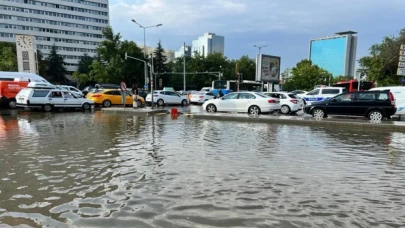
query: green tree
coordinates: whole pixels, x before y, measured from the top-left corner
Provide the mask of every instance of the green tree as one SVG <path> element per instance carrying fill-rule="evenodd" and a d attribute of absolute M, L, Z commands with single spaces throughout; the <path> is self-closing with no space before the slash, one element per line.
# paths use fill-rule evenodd
<path fill-rule="evenodd" d="M 315 85 L 324 84 L 328 84 L 332 77 L 330 73 L 316 65 L 313 65 L 311 61 L 305 59 L 298 63 L 297 63 L 296 67 L 292 68 L 291 72 L 292 76 L 287 79 L 282 89 L 287 91 L 299 89 L 306 90 L 312 90 Z"/>
<path fill-rule="evenodd" d="M 363 57 L 359 61 L 360 68 L 357 73 L 359 73 L 367 75 L 367 79 L 375 81 L 379 86 L 396 85 L 400 84 L 401 77 L 396 76 L 399 58 L 399 53 L 401 44 L 405 44 L 405 29 L 402 29 L 398 36 L 388 36 L 383 39 L 381 43 L 378 43 L 371 46 L 369 50 L 371 55 Z"/>
<path fill-rule="evenodd" d="M 157 82 L 154 83 L 158 83 L 159 77 L 162 78 L 162 83 L 163 85 L 167 85 L 169 83 L 170 77 L 170 76 L 166 74 L 161 74 L 164 72 L 168 71 L 167 60 L 167 56 L 165 55 L 165 51 L 163 47 L 162 46 L 161 41 L 159 41 L 156 48 L 153 53 L 154 59 L 153 58 L 154 68 L 154 72 L 157 73 L 161 73 L 157 78 Z"/>
<path fill-rule="evenodd" d="M 16 54 L 16 48 L 14 43 L 6 42 L 0 42 L 0 60 L 1 58 L 0 65 L 0 71 L 18 71 L 17 57 Z"/>
<path fill-rule="evenodd" d="M 331 81 L 331 85 L 341 81 L 347 81 L 352 80 L 355 78 L 352 76 L 344 76 L 340 75 L 342 76 L 333 77 Z"/>
<path fill-rule="evenodd" d="M 48 66 L 46 71 L 46 75 L 48 80 L 53 83 L 57 83 L 61 84 L 61 83 L 65 84 L 66 82 L 66 78 L 65 76 L 67 72 L 66 68 L 64 66 L 64 60 L 62 56 L 57 53 L 57 50 L 55 44 L 54 44 L 51 49 L 49 56 L 47 58 Z"/>
<path fill-rule="evenodd" d="M 78 72 L 82 74 L 89 74 L 89 73 L 91 70 L 91 66 L 93 62 L 95 59 L 94 57 L 90 56 L 86 53 L 85 54 L 81 56 L 80 61 L 78 63 Z"/>
<path fill-rule="evenodd" d="M 251 59 L 247 56 L 243 56 L 238 60 L 238 64 L 239 72 L 243 74 L 243 79 L 246 80 L 250 80 L 254 81 L 256 77 L 256 64 L 254 59 Z"/>

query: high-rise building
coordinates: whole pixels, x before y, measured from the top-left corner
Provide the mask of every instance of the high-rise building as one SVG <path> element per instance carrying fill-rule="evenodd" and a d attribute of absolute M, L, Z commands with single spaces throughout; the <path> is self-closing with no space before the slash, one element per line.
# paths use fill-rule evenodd
<path fill-rule="evenodd" d="M 76 71 L 81 56 L 86 53 L 91 56 L 96 55 L 96 48 L 103 39 L 102 34 L 102 29 L 109 25 L 109 11 L 108 0 L 15 0 L 0 0 L 0 41 L 12 42 L 16 42 L 15 34 L 28 35 L 32 35 L 36 37 L 37 50 L 40 50 L 44 58 L 48 56 L 51 47 L 55 44 L 59 54 L 63 56 L 66 64 L 66 69 L 70 72 Z"/>
<path fill-rule="evenodd" d="M 180 51 L 176 51 L 174 56 L 175 58 L 179 58 L 183 57 L 183 55 L 190 57 L 191 57 L 191 46 L 180 46 L 182 47 L 178 50 Z"/>
<path fill-rule="evenodd" d="M 224 36 L 219 36 L 214 33 L 205 33 L 204 36 L 200 37 L 196 40 L 192 41 L 192 56 L 196 52 L 203 56 L 207 56 L 208 54 L 215 53 L 219 53 L 224 54 Z"/>
<path fill-rule="evenodd" d="M 329 36 L 317 39 L 310 40 L 310 47 L 309 58 L 313 63 L 326 70 L 330 72 L 334 76 L 354 76 L 355 70 L 356 58 L 357 40 L 357 36 L 353 36 L 357 32 L 349 31 L 336 33 L 334 36 Z"/>

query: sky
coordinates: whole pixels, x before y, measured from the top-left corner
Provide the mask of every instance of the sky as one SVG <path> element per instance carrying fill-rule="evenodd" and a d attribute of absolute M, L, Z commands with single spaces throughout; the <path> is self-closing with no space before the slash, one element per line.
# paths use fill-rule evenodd
<path fill-rule="evenodd" d="M 190 45 L 192 41 L 207 32 L 211 32 L 225 37 L 225 55 L 229 59 L 238 59 L 245 54 L 254 59 L 259 50 L 252 45 L 268 45 L 262 49 L 262 53 L 281 57 L 281 70 L 293 67 L 301 60 L 309 57 L 309 40 L 335 34 L 337 32 L 350 30 L 358 32 L 357 60 L 369 54 L 368 50 L 372 44 L 380 42 L 386 36 L 397 35 L 400 29 L 405 28 L 403 21 L 405 13 L 405 0 L 271 0 L 206 0 L 202 1 L 194 0 L 110 0 L 110 22 L 115 32 L 121 33 L 123 39 L 134 40 L 139 46 L 143 46 L 143 30 L 130 19 L 134 19 L 145 27 L 163 23 L 162 27 L 146 29 L 146 45 L 154 47 L 160 39 L 164 48 L 177 51 L 183 44 Z"/>

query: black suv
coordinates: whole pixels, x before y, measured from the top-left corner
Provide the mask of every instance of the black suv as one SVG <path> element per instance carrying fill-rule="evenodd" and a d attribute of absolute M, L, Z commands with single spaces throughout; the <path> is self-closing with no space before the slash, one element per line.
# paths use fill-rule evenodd
<path fill-rule="evenodd" d="M 384 118 L 389 118 L 396 113 L 395 101 L 392 93 L 388 90 L 383 91 L 369 91 L 347 92 L 342 93 L 325 101 L 312 103 L 304 108 L 304 112 L 312 115 L 315 117 L 327 117 L 327 115 L 337 115 L 360 116 L 364 116 L 374 121 L 380 121 Z"/>

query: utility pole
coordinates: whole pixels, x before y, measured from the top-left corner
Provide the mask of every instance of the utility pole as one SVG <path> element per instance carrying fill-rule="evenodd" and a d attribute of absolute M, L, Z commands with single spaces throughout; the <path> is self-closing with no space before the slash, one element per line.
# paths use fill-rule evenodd
<path fill-rule="evenodd" d="M 185 93 L 186 89 L 186 50 L 185 52 L 186 47 L 186 43 L 184 41 L 183 52 L 183 84 L 184 82 L 183 86 L 183 90 Z"/>
<path fill-rule="evenodd" d="M 238 68 L 238 63 L 236 63 L 235 71 L 236 73 L 237 79 L 237 83 L 236 81 L 237 85 L 237 92 L 239 92 L 239 86 L 240 80 L 240 76 Z"/>
<path fill-rule="evenodd" d="M 150 56 L 151 60 L 150 78 L 151 84 L 151 107 L 153 110 L 154 106 L 154 98 L 153 100 L 154 96 L 152 95 L 154 95 L 153 82 L 154 84 L 153 79 L 153 74 L 154 68 L 153 63 L 154 65 L 153 60 L 153 55 L 151 52 Z"/>

